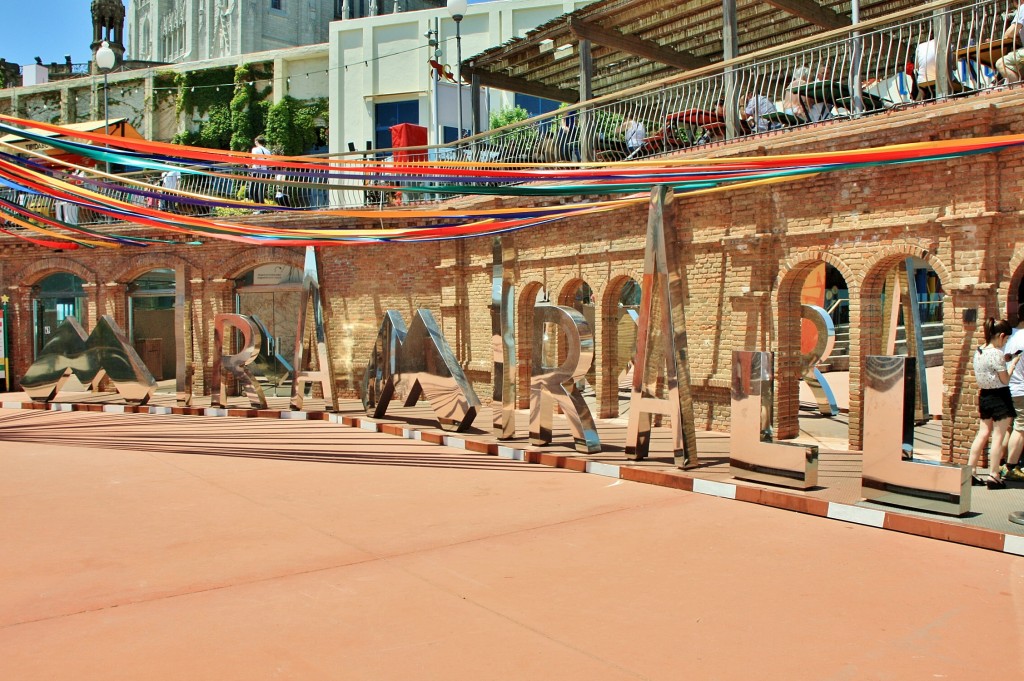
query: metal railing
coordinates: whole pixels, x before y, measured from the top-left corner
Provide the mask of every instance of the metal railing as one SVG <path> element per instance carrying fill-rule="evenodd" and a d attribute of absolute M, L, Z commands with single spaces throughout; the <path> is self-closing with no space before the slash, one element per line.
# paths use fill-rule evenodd
<path fill-rule="evenodd" d="M 571 106 L 523 122 L 467 138 L 438 152 L 438 157 L 464 161 L 520 163 L 564 163 L 614 161 L 663 155 L 704 144 L 837 119 L 859 117 L 919 102 L 933 101 L 995 87 L 1003 82 L 995 67 L 1000 54 L 1021 48 L 1020 38 L 1003 43 L 1002 36 L 1020 3 L 1012 0 L 990 0 L 981 2 L 938 2 L 735 59 L 622 93 Z"/>

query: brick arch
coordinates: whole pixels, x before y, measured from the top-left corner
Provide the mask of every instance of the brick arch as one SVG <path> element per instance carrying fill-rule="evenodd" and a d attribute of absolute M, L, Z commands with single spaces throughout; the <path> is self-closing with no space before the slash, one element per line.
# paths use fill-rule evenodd
<path fill-rule="evenodd" d="M 82 265 L 71 258 L 57 257 L 46 257 L 31 264 L 12 274 L 8 284 L 13 285 L 17 283 L 28 286 L 34 285 L 49 275 L 58 272 L 68 272 L 77 276 L 86 282 L 96 284 L 99 280 L 96 272 Z"/>
<path fill-rule="evenodd" d="M 122 283 L 129 283 L 148 272 L 157 269 L 176 269 L 178 265 L 184 265 L 191 270 L 190 277 L 203 277 L 203 271 L 201 267 L 191 260 L 172 253 L 154 253 L 132 258 L 129 268 L 124 275 L 118 278 Z"/>
<path fill-rule="evenodd" d="M 846 281 L 848 289 L 852 291 L 859 288 L 862 279 L 843 260 L 833 253 L 828 251 L 808 251 L 796 256 L 789 258 L 782 263 L 772 289 L 773 306 L 777 309 L 783 292 L 790 293 L 798 281 L 802 285 L 803 277 L 815 266 L 823 262 L 832 266 L 839 271 Z"/>
<path fill-rule="evenodd" d="M 538 292 L 545 287 L 542 281 L 532 280 L 521 284 L 520 293 L 516 301 L 516 316 L 517 320 L 516 337 L 516 353 L 518 369 L 517 382 L 517 409 L 529 408 L 529 395 L 532 357 L 533 310 Z"/>
<path fill-rule="evenodd" d="M 585 278 L 581 276 L 572 276 L 559 285 L 558 289 L 557 304 L 570 307 L 575 301 L 575 294 L 581 284 L 586 283 L 591 289 L 593 299 L 595 290 L 593 285 Z M 573 294 L 570 298 L 570 293 Z"/>
<path fill-rule="evenodd" d="M 227 260 L 220 269 L 221 273 L 211 273 L 211 275 L 218 275 L 228 279 L 233 279 L 239 277 L 244 273 L 261 265 L 277 263 L 283 263 L 297 268 L 301 270 L 304 266 L 304 253 L 291 249 L 277 248 L 247 250 Z"/>
<path fill-rule="evenodd" d="M 632 359 L 632 351 L 619 348 L 620 342 L 618 304 L 624 285 L 631 280 L 639 284 L 641 280 L 633 272 L 613 271 L 609 276 L 608 282 L 599 300 L 598 317 L 601 321 L 601 336 L 598 346 L 603 349 L 600 355 L 599 375 L 601 379 L 598 400 L 599 417 L 604 418 L 612 418 L 620 415 L 619 403 L 618 378 L 619 373 L 624 370 Z"/>
<path fill-rule="evenodd" d="M 807 274 L 815 267 L 823 263 L 833 266 L 845 279 L 851 300 L 851 327 L 854 313 L 852 302 L 856 299 L 861 279 L 843 260 L 833 253 L 819 250 L 811 250 L 792 257 L 783 262 L 772 292 L 772 302 L 775 313 L 776 397 L 775 418 L 777 437 L 782 438 L 796 437 L 799 432 L 799 395 L 801 355 L 800 349 L 801 315 L 799 304 L 799 293 Z"/>
<path fill-rule="evenodd" d="M 869 288 L 877 287 L 880 292 L 884 276 L 894 264 L 900 262 L 908 257 L 915 257 L 925 261 L 936 273 L 944 284 L 948 285 L 953 279 L 952 275 L 945 263 L 933 255 L 928 250 L 914 244 L 892 244 L 881 248 L 874 256 L 865 263 L 863 270 L 861 289 L 866 295 Z"/>
<path fill-rule="evenodd" d="M 860 290 L 859 307 L 862 317 L 862 328 L 877 328 L 878 321 L 873 318 L 881 313 L 880 300 L 886 278 L 893 268 L 909 257 L 915 257 L 925 261 L 936 273 L 944 286 L 948 286 L 952 278 L 946 264 L 921 247 L 908 244 L 899 244 L 885 247 L 865 264 L 863 280 Z M 863 356 L 880 353 L 881 349 L 877 339 L 870 338 L 863 344 Z"/>

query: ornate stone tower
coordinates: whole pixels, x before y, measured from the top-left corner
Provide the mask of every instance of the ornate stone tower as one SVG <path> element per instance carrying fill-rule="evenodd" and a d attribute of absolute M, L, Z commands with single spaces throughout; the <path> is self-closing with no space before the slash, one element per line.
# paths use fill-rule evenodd
<path fill-rule="evenodd" d="M 114 51 L 118 64 L 122 61 L 125 50 L 123 42 L 125 14 L 125 7 L 122 0 L 92 0 L 91 9 L 93 28 L 93 40 L 91 47 L 94 56 L 104 40 L 108 41 L 110 49 Z"/>

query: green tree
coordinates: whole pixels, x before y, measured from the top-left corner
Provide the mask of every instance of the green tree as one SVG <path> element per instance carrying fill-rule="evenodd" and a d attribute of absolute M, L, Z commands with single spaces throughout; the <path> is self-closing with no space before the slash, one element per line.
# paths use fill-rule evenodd
<path fill-rule="evenodd" d="M 238 151 L 247 151 L 252 147 L 255 137 L 263 131 L 268 108 L 265 102 L 261 101 L 265 93 L 257 92 L 255 84 L 255 78 L 248 64 L 241 64 L 235 69 L 234 84 L 234 95 L 230 103 L 231 127 L 230 149 Z"/>
<path fill-rule="evenodd" d="M 317 119 L 325 116 L 328 108 L 327 99 L 320 99 L 304 102 L 286 95 L 281 101 L 270 107 L 267 116 L 266 135 L 271 148 L 287 155 L 297 155 L 306 153 L 318 143 Z"/>

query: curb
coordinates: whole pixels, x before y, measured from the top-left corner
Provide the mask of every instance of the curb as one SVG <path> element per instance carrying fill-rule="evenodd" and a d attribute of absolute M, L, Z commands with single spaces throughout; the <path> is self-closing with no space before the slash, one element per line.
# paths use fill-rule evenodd
<path fill-rule="evenodd" d="M 754 504 L 979 548 L 1024 556 L 1024 537 L 977 527 L 818 499 L 785 491 L 703 479 L 681 471 L 668 472 L 596 461 L 570 454 L 551 453 L 538 448 L 523 448 L 473 439 L 463 434 L 456 436 L 432 429 L 410 427 L 401 423 L 377 421 L 366 417 L 325 412 L 313 412 L 201 407 L 174 407 L 69 403 L 0 402 L 0 408 L 71 412 L 75 411 L 90 412 L 201 416 L 233 418 L 255 418 L 323 421 L 412 440 L 417 440 L 474 453 L 668 488 Z"/>

